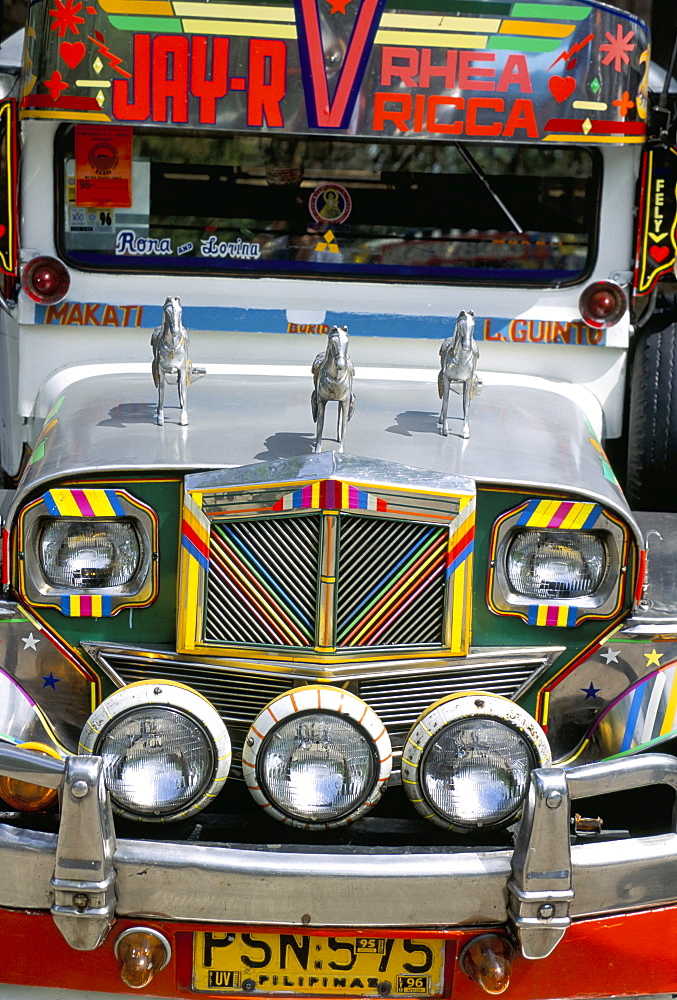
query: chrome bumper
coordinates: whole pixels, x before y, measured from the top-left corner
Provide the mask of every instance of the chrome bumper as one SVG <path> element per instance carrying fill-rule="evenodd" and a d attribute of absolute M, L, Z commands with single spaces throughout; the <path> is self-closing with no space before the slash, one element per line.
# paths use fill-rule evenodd
<path fill-rule="evenodd" d="M 50 910 L 58 927 L 72 948 L 88 951 L 101 945 L 116 917 L 294 926 L 406 928 L 509 924 L 526 958 L 544 958 L 556 947 L 573 918 L 656 907 L 677 902 L 677 832 L 648 837 L 570 846 L 570 800 L 663 783 L 677 790 L 677 758 L 653 754 L 565 769 L 553 767 L 534 770 L 514 849 L 489 852 L 455 850 L 405 853 L 393 850 L 342 848 L 331 850 L 264 848 L 236 849 L 217 846 L 116 839 L 99 757 L 73 756 L 62 762 L 0 745 L 0 773 L 61 790 L 61 821 L 58 836 L 0 825 L 0 907 Z"/>

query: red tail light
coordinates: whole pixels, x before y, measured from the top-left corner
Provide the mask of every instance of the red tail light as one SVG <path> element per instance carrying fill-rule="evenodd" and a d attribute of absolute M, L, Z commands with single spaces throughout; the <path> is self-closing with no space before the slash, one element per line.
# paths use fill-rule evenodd
<path fill-rule="evenodd" d="M 50 257 L 43 256 L 32 259 L 24 268 L 22 272 L 22 285 L 29 297 L 41 304 L 53 304 L 62 300 L 66 295 L 70 286 L 70 278 L 68 270 L 59 260 Z"/>
<path fill-rule="evenodd" d="M 621 287 L 613 281 L 598 281 L 588 286 L 581 295 L 579 301 L 579 309 L 582 317 L 586 324 L 597 329 L 607 328 L 613 326 L 621 319 L 627 308 L 627 303 L 625 295 Z"/>

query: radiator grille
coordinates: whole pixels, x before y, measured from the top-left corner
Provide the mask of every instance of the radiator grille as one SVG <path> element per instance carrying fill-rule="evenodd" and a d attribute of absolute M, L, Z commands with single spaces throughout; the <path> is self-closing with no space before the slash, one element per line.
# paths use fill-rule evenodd
<path fill-rule="evenodd" d="M 322 537 L 322 516 L 317 514 L 242 521 L 217 521 L 211 525 L 210 558 L 205 609 L 205 642 L 308 647 L 315 646 L 318 623 L 318 584 Z M 335 577 L 337 581 L 335 645 L 341 648 L 444 644 L 445 566 L 449 527 L 418 522 L 351 515 L 341 511 Z"/>
<path fill-rule="evenodd" d="M 312 515 L 269 520 L 218 522 L 212 526 L 205 622 L 205 636 L 208 641 L 294 646 L 314 646 L 317 609 L 317 586 L 321 517 Z"/>
<path fill-rule="evenodd" d="M 396 729 L 408 729 L 422 712 L 436 701 L 448 695 L 473 690 L 480 690 L 510 698 L 527 682 L 534 670 L 534 662 L 509 664 L 460 667 L 444 673 L 425 676 L 410 675 L 406 678 L 382 678 L 363 680 L 360 684 L 360 695 L 380 717 L 386 727 Z"/>
<path fill-rule="evenodd" d="M 443 639 L 444 571 L 448 534 L 447 528 L 412 522 L 367 519 L 346 515 L 341 519 L 337 613 L 337 645 L 345 647 L 358 646 L 416 644 L 441 644 Z"/>
<path fill-rule="evenodd" d="M 471 690 L 478 690 L 511 697 L 551 658 L 551 654 L 536 654 L 512 661 L 499 663 L 476 661 L 472 664 L 453 666 L 442 672 L 417 671 L 413 663 L 410 670 L 397 676 L 366 678 L 351 682 L 351 686 L 381 718 L 398 746 L 397 733 L 404 735 L 424 709 L 445 695 Z M 213 664 L 156 658 L 150 659 L 107 650 L 97 653 L 97 659 L 126 683 L 151 679 L 174 680 L 194 688 L 214 705 L 226 724 L 246 730 L 273 698 L 294 686 L 294 680 L 288 676 L 252 671 L 240 672 Z"/>

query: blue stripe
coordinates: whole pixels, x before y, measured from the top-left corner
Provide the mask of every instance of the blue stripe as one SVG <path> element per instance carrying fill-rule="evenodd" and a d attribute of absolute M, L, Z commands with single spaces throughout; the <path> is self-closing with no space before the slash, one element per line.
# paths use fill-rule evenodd
<path fill-rule="evenodd" d="M 110 595 L 102 595 L 102 616 L 105 617 L 111 616 L 112 610 L 112 600 Z"/>
<path fill-rule="evenodd" d="M 368 509 L 369 496 L 367 492 L 358 489 L 358 507 L 361 509 Z"/>
<path fill-rule="evenodd" d="M 191 556 L 196 559 L 205 571 L 209 571 L 209 564 L 206 558 L 186 536 L 182 536 L 182 545 Z"/>
<path fill-rule="evenodd" d="M 590 514 L 581 527 L 581 529 L 585 529 L 593 527 L 596 523 L 602 512 L 602 508 L 600 504 L 596 504 L 593 508 Z"/>
<path fill-rule="evenodd" d="M 62 596 L 60 601 L 61 607 L 61 612 L 66 616 L 71 616 L 71 606 L 70 597 L 66 596 Z"/>
<path fill-rule="evenodd" d="M 622 743 L 619 753 L 631 749 L 633 736 L 643 700 L 646 688 L 646 682 L 638 687 L 635 691 L 627 721 Z"/>
<path fill-rule="evenodd" d="M 533 515 L 537 507 L 541 501 L 539 500 L 533 500 L 528 502 L 524 510 L 517 521 L 517 526 L 522 526 L 527 525 L 528 521 Z"/>
<path fill-rule="evenodd" d="M 455 571 L 469 556 L 473 550 L 474 542 L 471 540 L 452 562 L 447 569 L 446 578 L 448 579 Z"/>
<path fill-rule="evenodd" d="M 319 309 L 315 325 L 340 326 L 347 324 L 351 330 L 351 338 L 363 336 L 374 337 L 431 339 L 438 342 L 452 333 L 454 320 L 448 315 L 409 315 L 393 313 L 332 312 Z M 285 309 L 240 308 L 223 306 L 187 306 L 183 307 L 183 321 L 187 328 L 214 331 L 233 329 L 246 333 L 287 333 L 289 322 Z M 475 340 L 484 340 L 484 326 L 487 321 L 492 340 L 509 342 L 511 317 L 475 316 Z M 141 309 L 141 326 L 152 329 L 160 325 L 163 317 L 162 307 L 154 304 L 142 304 Z M 36 305 L 34 322 L 42 325 L 45 321 L 48 306 Z M 90 303 L 67 302 L 69 308 L 80 305 L 80 316 L 90 315 L 84 307 Z M 603 347 L 606 342 L 606 333 L 600 330 L 601 338 L 594 346 Z M 93 319 L 87 323 L 76 323 L 72 325 L 97 326 Z M 96 265 L 101 263 L 98 256 L 86 262 Z M 119 260 L 111 256 L 110 265 L 119 265 Z M 467 279 L 472 280 L 473 273 L 468 268 Z M 301 336 L 309 333 L 307 329 L 297 331 Z M 496 277 L 505 277 L 505 272 L 496 272 Z M 563 338 L 556 343 L 567 344 Z M 562 278 L 569 276 L 563 270 Z"/>
<path fill-rule="evenodd" d="M 52 497 L 50 491 L 49 493 L 44 494 L 42 498 L 50 514 L 54 516 L 59 516 L 59 511 Z"/>
<path fill-rule="evenodd" d="M 115 514 L 119 516 L 124 516 L 125 512 L 121 503 L 117 495 L 116 491 L 108 489 L 105 492 L 107 498 Z"/>
<path fill-rule="evenodd" d="M 567 620 L 567 626 L 575 626 L 577 621 L 578 611 L 577 607 L 570 607 L 568 611 Z"/>
<path fill-rule="evenodd" d="M 531 605 L 528 610 L 528 623 L 532 625 L 537 625 L 537 618 L 539 605 Z"/>

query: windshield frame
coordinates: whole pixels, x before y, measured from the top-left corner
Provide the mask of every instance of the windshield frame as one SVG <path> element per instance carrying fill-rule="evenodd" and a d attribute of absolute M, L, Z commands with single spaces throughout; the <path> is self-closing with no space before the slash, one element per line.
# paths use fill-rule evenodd
<path fill-rule="evenodd" d="M 230 266 L 228 260 L 201 257 L 157 256 L 127 256 L 120 254 L 89 253 L 69 247 L 66 228 L 66 161 L 73 156 L 74 125 L 62 124 L 55 135 L 55 244 L 59 254 L 70 267 L 86 272 L 126 274 L 151 274 L 160 273 L 185 276 L 204 276 L 346 281 L 373 283 L 424 284 L 444 286 L 486 286 L 553 289 L 583 284 L 590 276 L 596 263 L 598 252 L 603 160 L 600 150 L 592 146 L 576 147 L 590 159 L 589 202 L 586 211 L 591 214 L 585 265 L 564 276 L 559 268 L 556 277 L 548 281 L 548 268 L 526 267 L 522 269 L 466 265 L 455 272 L 421 265 L 372 265 L 365 263 L 347 268 L 329 259 L 326 263 L 312 260 L 312 266 L 286 266 L 282 260 L 278 266 L 256 267 L 258 261 L 243 259 Z M 172 129 L 173 135 L 221 138 L 252 138 L 251 133 L 198 132 L 188 129 L 179 135 Z M 350 136 L 305 136 L 299 138 L 304 142 L 316 140 L 352 144 L 374 142 Z M 510 229 L 506 218 L 505 236 L 515 243 L 529 241 L 529 236 Z M 134 134 L 161 135 L 167 130 L 135 126 Z M 515 143 L 515 147 L 529 147 L 544 152 L 543 145 L 535 143 Z M 422 142 L 417 138 L 412 144 L 429 147 L 440 146 L 439 141 Z M 405 144 L 408 139 L 380 140 L 384 145 Z M 520 213 L 503 194 L 503 199 L 519 221 Z M 572 150 L 565 145 L 548 144 L 548 150 Z M 485 185 L 482 197 L 491 202 L 493 193 Z M 466 143 L 473 156 L 481 143 Z M 534 280 L 534 272 L 545 275 L 546 280 Z M 406 239 L 393 237 L 402 246 L 406 246 Z M 427 239 L 422 235 L 418 241 L 423 245 Z M 266 133 L 266 138 L 276 140 L 276 136 Z M 290 137 L 285 135 L 278 138 L 287 142 Z M 482 181 L 476 177 L 478 190 Z M 450 244 L 452 237 L 448 236 L 444 239 Z M 470 239 L 464 236 L 456 240 Z"/>

